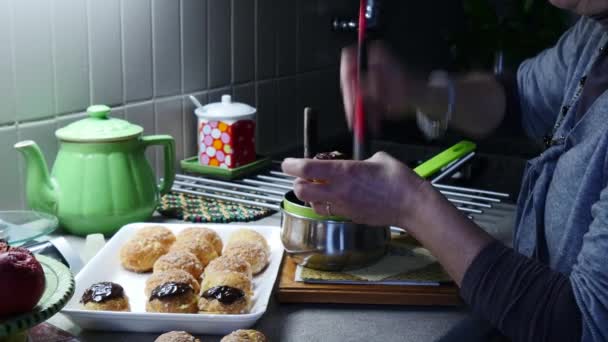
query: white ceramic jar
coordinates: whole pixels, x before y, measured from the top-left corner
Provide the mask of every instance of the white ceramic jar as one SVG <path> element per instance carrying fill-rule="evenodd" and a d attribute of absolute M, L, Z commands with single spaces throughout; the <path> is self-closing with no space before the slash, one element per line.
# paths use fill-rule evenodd
<path fill-rule="evenodd" d="M 197 131 L 198 135 L 198 161 L 202 165 L 233 169 L 246 165 L 256 160 L 255 141 L 256 109 L 246 104 L 233 102 L 230 95 L 223 95 L 220 103 L 212 103 L 196 109 L 195 113 L 198 119 Z"/>

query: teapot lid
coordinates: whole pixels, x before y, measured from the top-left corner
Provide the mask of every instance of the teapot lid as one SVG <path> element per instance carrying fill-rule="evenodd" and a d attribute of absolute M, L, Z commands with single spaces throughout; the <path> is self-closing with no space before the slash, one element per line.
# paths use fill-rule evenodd
<path fill-rule="evenodd" d="M 232 97 L 229 95 L 223 95 L 221 98 L 221 102 L 213 103 L 204 106 L 195 110 L 197 117 L 205 119 L 228 120 L 235 120 L 244 119 L 256 113 L 256 109 L 246 104 L 232 101 Z"/>
<path fill-rule="evenodd" d="M 107 117 L 111 110 L 108 106 L 102 105 L 94 105 L 87 108 L 88 118 L 77 121 L 56 131 L 56 137 L 63 141 L 82 142 L 111 142 L 125 140 L 138 136 L 143 132 L 143 128 L 137 125 L 132 124 L 124 120 Z"/>

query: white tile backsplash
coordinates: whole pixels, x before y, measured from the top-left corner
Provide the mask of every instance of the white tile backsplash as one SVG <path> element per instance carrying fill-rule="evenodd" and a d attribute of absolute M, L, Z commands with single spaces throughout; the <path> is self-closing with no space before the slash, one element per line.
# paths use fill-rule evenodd
<path fill-rule="evenodd" d="M 24 190 L 22 185 L 23 181 L 22 173 L 19 170 L 19 160 L 23 158 L 18 156 L 18 152 L 14 149 L 13 145 L 18 142 L 17 133 L 17 129 L 14 127 L 0 127 L 0 154 L 2 157 L 2 163 L 0 163 L 0 188 L 2 190 L 0 193 L 0 210 L 13 210 L 22 208 Z"/>
<path fill-rule="evenodd" d="M 125 116 L 128 121 L 134 124 L 140 125 L 144 130 L 143 135 L 152 135 L 155 131 L 155 120 L 154 103 L 151 101 L 147 101 L 131 105 L 128 105 L 125 109 Z M 156 148 L 148 148 L 146 151 L 146 156 L 153 169 L 156 169 Z"/>
<path fill-rule="evenodd" d="M 208 61 L 209 79 L 208 84 L 209 88 L 215 88 L 225 86 L 230 84 L 231 78 L 231 0 L 208 0 Z"/>
<path fill-rule="evenodd" d="M 13 12 L 13 35 L 16 82 L 16 109 L 17 117 L 21 120 L 29 120 L 45 118 L 54 115 L 53 63 L 51 51 L 51 20 L 50 16 L 51 10 L 51 0 L 12 0 Z"/>
<path fill-rule="evenodd" d="M 122 50 L 121 37 L 120 0 L 87 0 L 88 7 L 89 29 L 89 42 L 91 77 L 91 90 L 92 94 L 91 103 L 96 104 L 116 105 L 123 103 Z"/>
<path fill-rule="evenodd" d="M 79 113 L 75 114 L 65 115 L 57 117 L 56 122 L 56 129 L 59 129 L 65 127 L 70 124 L 88 117 L 87 113 L 82 112 L 84 113 Z"/>
<path fill-rule="evenodd" d="M 123 50 L 123 58 L 125 97 L 127 103 L 151 99 L 153 95 L 152 40 L 152 8 L 150 0 L 122 0 L 122 16 L 123 38 L 122 42 Z"/>
<path fill-rule="evenodd" d="M 185 96 L 183 98 L 183 133 L 184 155 L 186 158 L 196 156 L 198 152 L 197 139 L 197 128 L 198 122 L 194 112 L 195 108 L 191 101 Z M 206 92 L 191 94 L 198 99 L 200 103 L 204 104 L 208 102 Z"/>
<path fill-rule="evenodd" d="M 144 134 L 169 133 L 175 137 L 179 159 L 197 155 L 196 116 L 186 94 L 194 94 L 204 104 L 219 101 L 222 94 L 232 94 L 236 100 L 258 108 L 258 151 L 264 153 L 276 152 L 301 143 L 301 113 L 305 105 L 317 106 L 331 124 L 322 133 L 328 135 L 338 133 L 342 117 L 336 67 L 342 42 L 329 30 L 329 18 L 334 8 L 342 8 L 349 0 L 324 1 L 320 0 L 0 0 L 0 158 L 14 164 L 0 166 L 0 172 L 10 185 L 0 185 L 10 190 L 8 194 L 0 192 L 0 210 L 23 206 L 23 166 L 12 147 L 15 141 L 26 138 L 38 141 L 49 161 L 54 160 L 57 150 L 56 129 L 86 117 L 85 110 L 89 104 L 102 103 L 112 106 L 113 116 L 144 126 Z M 160 166 L 159 148 L 151 148 L 146 154 L 155 170 Z"/>
<path fill-rule="evenodd" d="M 12 123 L 16 122 L 17 116 L 15 110 L 15 93 L 14 76 L 13 51 L 10 22 L 10 13 L 9 0 L 0 0 L 0 88 L 0 124 Z"/>
<path fill-rule="evenodd" d="M 81 0 L 54 0 L 52 3 L 53 47 L 55 98 L 55 114 L 73 113 L 85 109 L 89 104 L 89 71 L 86 2 Z"/>
<path fill-rule="evenodd" d="M 21 124 L 18 127 L 18 141 L 30 140 L 34 140 L 40 148 L 46 160 L 49 170 L 51 170 L 58 150 L 58 142 L 55 136 L 55 132 L 57 128 L 55 120 L 44 120 Z"/>
<path fill-rule="evenodd" d="M 180 6 L 180 2 L 176 0 L 153 0 L 153 28 L 154 80 L 155 96 L 159 97 L 173 95 L 181 93 L 181 69 Z"/>
<path fill-rule="evenodd" d="M 175 166 L 177 169 L 180 160 L 184 159 L 183 139 L 180 138 L 183 136 L 183 117 L 182 98 L 178 97 L 157 101 L 155 104 L 156 128 L 156 134 L 171 135 L 175 140 Z M 157 150 L 157 169 L 160 175 L 164 175 L 164 154 L 162 149 Z"/>

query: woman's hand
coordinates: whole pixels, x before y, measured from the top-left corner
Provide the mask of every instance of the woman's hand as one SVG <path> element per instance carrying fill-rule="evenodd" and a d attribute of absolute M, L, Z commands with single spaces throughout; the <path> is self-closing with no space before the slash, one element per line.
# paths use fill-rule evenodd
<path fill-rule="evenodd" d="M 373 132 L 377 133 L 380 121 L 384 115 L 389 117 L 402 114 L 422 100 L 426 94 L 426 84 L 412 77 L 404 67 L 382 42 L 376 41 L 369 45 L 368 60 L 368 69 L 365 78 L 361 80 L 361 87 L 369 119 L 370 127 Z M 340 74 L 343 100 L 347 121 L 350 128 L 354 115 L 354 108 L 356 92 L 357 62 L 357 52 L 356 47 L 349 47 L 342 50 Z"/>
<path fill-rule="evenodd" d="M 379 226 L 391 225 L 398 226 L 403 222 L 407 222 L 407 216 L 415 211 L 417 194 L 425 182 L 402 163 L 383 152 L 379 152 L 369 159 L 364 161 L 337 160 L 333 161 L 302 159 L 286 159 L 282 165 L 283 171 L 290 175 L 298 177 L 294 186 L 294 192 L 299 199 L 311 204 L 316 213 L 326 216 L 341 216 L 346 217 L 358 223 Z"/>

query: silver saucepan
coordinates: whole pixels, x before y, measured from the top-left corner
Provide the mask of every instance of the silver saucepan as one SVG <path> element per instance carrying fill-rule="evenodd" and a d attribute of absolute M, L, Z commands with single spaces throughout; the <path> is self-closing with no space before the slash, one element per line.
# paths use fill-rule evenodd
<path fill-rule="evenodd" d="M 374 227 L 354 223 L 346 219 L 338 217 L 326 217 L 316 214 L 312 208 L 305 206 L 291 191 L 286 194 L 282 205 L 281 239 L 287 254 L 299 264 L 314 269 L 330 271 L 335 271 L 359 268 L 370 264 L 376 261 L 386 254 L 390 240 L 390 227 Z"/>

